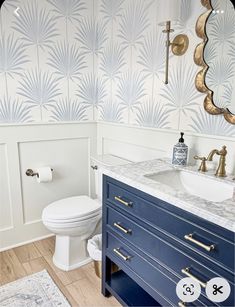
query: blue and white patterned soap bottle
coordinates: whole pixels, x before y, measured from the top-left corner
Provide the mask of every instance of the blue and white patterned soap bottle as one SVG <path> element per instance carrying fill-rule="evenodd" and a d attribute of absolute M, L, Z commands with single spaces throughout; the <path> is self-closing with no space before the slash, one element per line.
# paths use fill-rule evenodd
<path fill-rule="evenodd" d="M 184 137 L 183 139 L 184 134 L 185 133 L 181 132 L 181 136 L 178 143 L 174 146 L 173 151 L 173 153 L 172 164 L 182 166 L 182 165 L 186 165 L 187 163 L 188 150 L 188 146 L 184 143 Z"/>

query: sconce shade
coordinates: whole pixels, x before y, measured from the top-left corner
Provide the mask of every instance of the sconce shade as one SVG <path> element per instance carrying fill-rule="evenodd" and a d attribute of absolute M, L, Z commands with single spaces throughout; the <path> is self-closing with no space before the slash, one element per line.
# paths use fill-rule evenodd
<path fill-rule="evenodd" d="M 180 9 L 181 1 L 179 0 L 159 0 L 159 4 L 158 17 L 157 15 L 158 20 L 158 24 L 162 26 L 166 24 L 167 21 L 171 21 L 171 23 L 176 23 L 179 21 L 180 15 Z"/>

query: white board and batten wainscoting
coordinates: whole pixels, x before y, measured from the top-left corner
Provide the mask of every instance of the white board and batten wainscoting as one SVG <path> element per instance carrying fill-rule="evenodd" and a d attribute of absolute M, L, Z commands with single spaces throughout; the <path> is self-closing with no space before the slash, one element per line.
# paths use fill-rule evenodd
<path fill-rule="evenodd" d="M 92 153 L 96 152 L 96 123 L 86 122 L 87 123 L 67 124 L 59 125 L 55 124 L 12 126 L 2 126 L 0 132 L 0 251 L 50 235 L 41 222 L 41 215 L 43 208 L 53 201 L 66 197 L 83 194 L 90 195 L 91 191 L 90 182 L 90 157 Z M 36 168 L 49 165 L 53 170 L 53 182 L 38 184 L 35 177 L 28 177 L 24 174 L 28 168 Z"/>
<path fill-rule="evenodd" d="M 139 127 L 103 122 L 84 122 L 84 123 L 62 124 L 50 124 L 22 126 L 2 126 L 0 131 L 0 251 L 51 235 L 41 223 L 41 215 L 43 208 L 51 202 L 65 197 L 84 194 L 93 196 L 94 180 L 90 166 L 90 155 L 95 154 L 112 154 L 134 162 L 164 157 L 171 157 L 173 145 L 178 141 L 180 131 L 173 131 Z M 227 172 L 235 174 L 235 142 L 233 138 L 194 134 L 185 132 L 185 141 L 189 147 L 189 163 L 198 163 L 193 160 L 194 154 L 206 155 L 214 148 L 219 148 L 223 145 L 227 146 L 228 151 L 227 160 Z M 35 178 L 28 177 L 24 174 L 27 168 L 36 168 L 41 166 L 50 166 L 54 169 L 53 174 L 53 181 L 49 183 L 38 184 Z M 219 161 L 216 156 L 210 166 L 214 169 Z"/>
<path fill-rule="evenodd" d="M 97 150 L 99 154 L 105 154 L 110 153 L 135 162 L 164 157 L 172 158 L 172 154 L 173 146 L 177 143 L 180 136 L 180 131 L 175 130 L 150 128 L 126 125 L 104 122 L 98 122 L 97 131 Z M 226 169 L 228 174 L 235 174 L 235 139 L 232 137 L 216 136 L 203 134 L 199 134 L 185 131 L 185 141 L 189 148 L 188 164 L 199 164 L 201 161 L 197 162 L 193 159 L 194 155 L 205 156 L 207 157 L 210 151 L 215 148 L 220 149 L 223 145 L 227 146 L 228 153 L 226 159 Z M 215 156 L 212 162 L 207 162 L 208 168 L 214 169 L 218 165 L 219 157 Z"/>

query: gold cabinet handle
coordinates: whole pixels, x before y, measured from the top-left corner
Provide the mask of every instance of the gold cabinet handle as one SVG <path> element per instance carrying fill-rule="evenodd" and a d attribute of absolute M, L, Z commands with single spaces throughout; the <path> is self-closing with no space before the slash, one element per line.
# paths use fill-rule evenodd
<path fill-rule="evenodd" d="M 127 202 L 122 199 L 121 196 L 115 196 L 114 199 L 122 204 L 126 206 L 130 207 L 134 204 L 131 202 Z"/>
<path fill-rule="evenodd" d="M 119 222 L 114 222 L 114 224 L 113 225 L 120 230 L 126 234 L 129 234 L 133 231 L 131 229 L 127 229 L 120 225 L 122 224 Z"/>
<path fill-rule="evenodd" d="M 184 302 L 180 301 L 179 303 L 178 301 L 178 306 L 181 307 L 186 307 L 186 304 Z"/>
<path fill-rule="evenodd" d="M 189 268 L 182 269 L 181 272 L 187 276 L 193 279 L 199 283 L 203 288 L 206 288 L 207 283 L 205 283 L 203 282 L 192 274 L 190 272 L 190 268 L 188 267 Z"/>
<path fill-rule="evenodd" d="M 114 248 L 113 251 L 120 257 L 124 260 L 127 261 L 131 258 L 131 256 L 127 256 L 123 254 L 120 252 L 120 248 Z"/>
<path fill-rule="evenodd" d="M 197 245 L 198 246 L 199 246 L 209 252 L 215 249 L 215 245 L 214 244 L 210 245 L 203 244 L 203 243 L 193 238 L 193 234 L 192 233 L 188 235 L 185 235 L 184 237 L 185 239 Z"/>

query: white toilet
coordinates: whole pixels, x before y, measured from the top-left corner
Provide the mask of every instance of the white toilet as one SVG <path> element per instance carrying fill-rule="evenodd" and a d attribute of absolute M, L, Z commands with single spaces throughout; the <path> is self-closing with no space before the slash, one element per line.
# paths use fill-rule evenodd
<path fill-rule="evenodd" d="M 104 155 L 91 158 L 91 164 L 95 174 L 95 188 L 98 199 L 92 199 L 89 197 L 84 195 L 66 198 L 54 202 L 49 205 L 43 210 L 42 217 L 43 224 L 52 232 L 56 235 L 55 252 L 53 258 L 54 264 L 59 268 L 66 271 L 77 268 L 87 263 L 91 260 L 88 255 L 86 247 L 88 239 L 93 235 L 102 216 L 102 173 L 98 171 L 98 167 L 103 166 L 120 165 L 130 163 L 129 161 L 112 155 Z"/>

